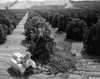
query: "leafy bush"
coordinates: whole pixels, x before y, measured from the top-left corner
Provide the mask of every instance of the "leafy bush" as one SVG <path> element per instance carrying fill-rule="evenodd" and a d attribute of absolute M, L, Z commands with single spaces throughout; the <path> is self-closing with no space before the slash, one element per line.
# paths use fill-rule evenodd
<path fill-rule="evenodd" d="M 59 50 L 59 52 L 58 54 L 58 52 L 55 47 L 55 44 L 53 35 L 51 33 L 50 29 L 48 27 L 49 25 L 45 22 L 41 16 L 42 16 L 47 19 L 46 20 L 46 21 L 50 21 L 51 13 L 46 12 L 48 13 L 45 16 L 44 12 L 45 14 L 44 10 L 42 14 L 42 11 L 37 10 L 37 11 L 32 10 L 30 11 L 29 12 L 28 18 L 25 25 L 25 31 L 26 37 L 29 42 L 30 40 L 31 45 L 29 46 L 28 50 L 32 55 L 33 56 L 31 57 L 34 61 L 36 59 L 41 61 L 45 63 L 46 65 L 50 66 L 49 70 L 48 71 L 49 74 L 52 73 L 56 74 L 60 72 L 60 73 L 68 71 L 70 69 L 74 68 L 75 66 L 76 65 L 72 62 L 73 61 L 69 59 L 69 60 L 65 58 L 60 54 L 59 53 L 61 53 L 65 52 L 65 49 L 63 52 Z M 30 39 L 27 38 L 28 36 L 29 34 Z M 53 15 L 52 16 L 53 18 Z M 52 24 L 52 21 L 51 22 Z"/>
<path fill-rule="evenodd" d="M 84 41 L 84 49 L 86 53 L 95 54 L 99 54 L 100 55 L 99 51 L 100 53 L 100 47 L 99 49 L 100 45 L 100 20 L 99 22 L 93 25 L 92 26 L 89 30 L 85 35 L 86 35 Z"/>
<path fill-rule="evenodd" d="M 11 34 L 14 27 L 12 26 L 11 22 L 7 17 L 0 13 L 0 24 L 6 25 L 8 28 L 7 34 Z"/>
<path fill-rule="evenodd" d="M 37 24 L 36 24 L 39 19 L 40 21 L 39 17 L 29 17 L 26 23 L 25 24 L 25 28 L 24 26 L 25 30 L 25 35 L 27 40 L 30 41 L 31 41 L 31 35 L 35 28 L 36 26 L 37 28 Z M 31 18 L 31 19 L 30 20 L 30 18 Z"/>
<path fill-rule="evenodd" d="M 6 40 L 6 34 L 4 30 L 2 25 L 0 23 L 0 44 L 4 43 Z"/>
<path fill-rule="evenodd" d="M 96 13 L 87 13 L 85 18 L 85 22 L 86 22 L 88 27 L 92 26 L 92 24 L 96 24 L 98 21 L 98 17 Z"/>
<path fill-rule="evenodd" d="M 58 14 L 55 14 L 55 15 L 52 20 L 52 26 L 53 28 L 57 28 L 58 26 Z"/>
<path fill-rule="evenodd" d="M 58 20 L 58 31 L 66 32 L 65 31 L 65 30 L 67 27 L 67 25 L 70 20 L 70 19 L 69 15 L 65 14 L 60 14 Z"/>
<path fill-rule="evenodd" d="M 53 16 L 50 12 L 48 15 L 48 21 L 51 25 L 52 24 Z"/>
<path fill-rule="evenodd" d="M 83 21 L 78 19 L 74 19 L 70 22 L 69 23 L 66 29 L 67 36 L 65 36 L 69 39 L 71 39 L 77 41 L 82 41 L 83 40 L 84 28 L 86 27 L 86 23 Z"/>
<path fill-rule="evenodd" d="M 0 10 L 0 43 L 4 43 L 6 40 L 7 35 L 12 33 L 13 30 L 19 22 L 23 17 L 25 15 L 26 11 L 27 10 Z"/>
<path fill-rule="evenodd" d="M 40 59 L 44 61 L 44 62 L 49 61 L 50 57 L 50 56 L 53 52 L 54 42 L 53 43 L 53 38 L 51 37 L 51 33 L 43 18 L 38 16 L 36 16 L 33 14 L 34 15 L 29 14 L 28 19 L 25 25 L 25 31 L 26 39 L 31 42 L 31 44 L 28 49 L 29 53 L 30 51 L 32 55 L 32 59 L 38 59 L 39 60 Z"/>
<path fill-rule="evenodd" d="M 33 33 L 32 36 L 32 41 L 31 42 L 32 44 L 29 48 L 30 52 L 32 53 L 32 57 L 36 59 L 40 59 L 46 61 L 48 61 L 50 58 L 50 56 L 53 52 L 53 44 L 54 46 L 53 40 L 54 39 L 50 38 L 50 32 L 48 30 L 44 29 L 43 28 L 38 28 L 36 33 Z M 41 29 L 43 30 L 41 31 L 40 29 Z"/>
<path fill-rule="evenodd" d="M 19 9 L 15 10 L 14 9 L 12 10 L 8 10 L 10 9 L 6 10 L 0 10 L 0 11 L 5 17 L 9 19 L 9 20 L 15 29 L 16 27 L 17 26 L 19 22 L 23 17 L 27 11 L 25 10 L 17 10 Z"/>

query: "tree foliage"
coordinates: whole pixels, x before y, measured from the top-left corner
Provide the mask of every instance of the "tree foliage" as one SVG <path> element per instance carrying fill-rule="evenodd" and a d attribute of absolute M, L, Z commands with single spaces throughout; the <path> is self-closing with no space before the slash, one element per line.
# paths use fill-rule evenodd
<path fill-rule="evenodd" d="M 77 41 L 82 41 L 83 40 L 84 28 L 86 27 L 86 23 L 83 21 L 78 19 L 74 19 L 70 22 L 69 23 L 66 29 L 67 36 L 66 37 L 66 38 L 71 39 Z"/>
<path fill-rule="evenodd" d="M 1 29 L 0 33 L 1 37 L 0 38 L 0 43 L 4 43 L 6 41 L 7 35 L 12 33 L 14 29 L 14 27 L 15 29 L 17 25 L 21 19 L 22 19 L 26 12 L 26 10 L 0 10 L 0 31 Z"/>
<path fill-rule="evenodd" d="M 34 14 L 32 16 L 29 12 L 29 16 L 27 21 L 25 25 L 25 31 L 26 39 L 31 42 L 31 44 L 28 49 L 29 53 L 30 51 L 32 55 L 32 59 L 38 59 L 39 60 L 40 59 L 44 61 L 45 62 L 50 60 L 50 57 L 53 52 L 54 43 L 53 39 L 51 35 L 51 32 L 48 28 L 48 26 L 42 17 L 37 16 L 39 15 L 35 16 L 35 14 L 34 16 L 35 12 L 30 12 Z"/>
<path fill-rule="evenodd" d="M 87 36 L 85 36 L 84 45 L 84 50 L 86 51 L 83 51 L 91 54 L 100 55 L 99 51 L 100 53 L 100 47 L 99 49 L 100 45 L 100 20 L 99 22 L 93 25 L 92 26 L 89 30 L 85 35 Z"/>

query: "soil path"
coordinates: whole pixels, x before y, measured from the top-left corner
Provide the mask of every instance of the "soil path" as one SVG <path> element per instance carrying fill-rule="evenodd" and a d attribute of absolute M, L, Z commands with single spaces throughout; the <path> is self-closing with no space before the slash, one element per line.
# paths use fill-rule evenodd
<path fill-rule="evenodd" d="M 71 60 L 74 61 L 75 59 L 70 52 L 72 43 L 71 41 L 64 41 L 66 37 L 66 33 L 60 33 L 62 34 L 58 33 L 55 32 L 57 32 L 57 28 L 51 28 L 51 26 L 49 26 L 49 28 L 51 31 L 55 38 L 55 40 L 54 40 L 56 43 L 56 47 L 58 51 L 57 52 L 58 55 L 61 56 L 66 59 L 66 58 Z"/>

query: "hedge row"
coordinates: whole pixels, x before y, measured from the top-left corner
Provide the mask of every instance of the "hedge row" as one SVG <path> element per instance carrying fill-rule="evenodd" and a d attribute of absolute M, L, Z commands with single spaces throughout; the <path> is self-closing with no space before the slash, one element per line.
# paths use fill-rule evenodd
<path fill-rule="evenodd" d="M 15 29 L 21 19 L 22 19 L 26 12 L 26 10 L 0 10 L 0 44 L 4 43 L 6 41 L 7 35 L 11 34 L 13 30 L 14 29 Z"/>
<path fill-rule="evenodd" d="M 99 54 L 100 50 L 99 48 L 100 44 L 99 41 L 100 43 L 99 38 L 100 40 L 100 31 L 99 33 L 100 27 L 100 10 L 98 9 L 68 9 L 66 10 L 38 10 L 34 11 L 36 12 L 42 16 L 42 17 L 46 19 L 46 21 L 50 21 L 49 22 L 52 26 L 54 28 L 58 28 L 58 31 L 66 32 L 66 38 L 69 39 L 77 41 L 83 41 L 84 47 L 83 46 L 84 52 L 95 54 Z"/>
<path fill-rule="evenodd" d="M 80 29 L 80 28 L 77 27 L 79 27 L 81 21 L 84 23 L 83 26 L 85 25 L 88 29 L 89 28 L 93 25 L 91 24 L 95 24 L 97 23 L 99 18 L 100 18 L 100 10 L 92 9 L 66 9 L 68 10 L 64 9 L 66 10 L 40 10 L 42 11 L 37 10 L 36 12 L 42 16 L 42 17 L 46 19 L 46 21 L 47 21 L 51 24 L 53 28 L 58 28 L 58 33 L 59 31 L 62 32 L 66 32 L 66 33 L 68 37 L 67 36 L 68 40 L 70 36 L 70 39 L 77 41 L 81 40 L 79 41 L 82 41 L 83 40 L 84 32 L 83 30 L 86 30 L 82 27 L 84 29 Z M 76 32 L 74 32 L 76 28 L 77 31 L 80 31 L 83 33 L 78 32 L 74 33 Z M 76 40 L 75 37 L 76 37 L 78 37 L 76 36 L 80 34 L 82 37 L 79 36 Z M 78 20 L 76 25 L 76 21 L 74 20 L 79 19 L 79 22 Z M 70 33 L 67 31 L 70 30 Z M 72 28 L 72 30 L 69 29 Z M 78 29 L 79 30 L 77 30 L 77 29 L 78 28 Z M 74 37 L 72 37 L 73 35 Z"/>
<path fill-rule="evenodd" d="M 29 12 L 29 15 L 25 25 L 25 34 L 26 38 L 31 44 L 28 49 L 28 50 L 32 55 L 32 59 L 44 60 L 42 61 L 46 62 L 50 60 L 51 53 L 52 54 L 53 53 L 54 41 L 53 42 L 54 39 L 52 35 L 50 29 L 49 31 L 48 26 L 42 17 L 39 17 L 37 13 L 36 15 L 34 12 Z"/>
<path fill-rule="evenodd" d="M 51 33 L 51 32 L 48 28 L 49 25 L 45 22 L 45 21 L 40 15 L 38 12 L 39 11 L 30 10 L 29 13 L 29 15 L 25 25 L 25 32 L 26 38 L 31 44 L 28 49 L 28 50 L 32 55 L 31 59 L 32 58 L 33 60 L 37 59 L 35 60 L 39 60 L 41 61 L 47 65 L 51 66 L 50 67 L 49 71 L 48 69 L 49 75 L 50 73 L 54 74 L 53 73 L 55 74 L 61 72 L 65 72 L 69 70 L 70 69 L 76 68 L 75 67 L 75 62 L 72 61 L 72 60 L 64 58 L 63 56 L 59 56 L 55 47 L 54 37 Z"/>
<path fill-rule="evenodd" d="M 87 53 L 95 55 L 100 55 L 100 22 L 99 20 L 96 24 L 92 25 L 92 27 L 86 32 L 83 44 L 84 44 L 83 50 L 84 49 L 83 53 Z"/>

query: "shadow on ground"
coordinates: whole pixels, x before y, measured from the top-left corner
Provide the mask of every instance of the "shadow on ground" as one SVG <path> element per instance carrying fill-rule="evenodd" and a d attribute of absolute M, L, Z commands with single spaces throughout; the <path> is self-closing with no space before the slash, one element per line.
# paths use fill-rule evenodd
<path fill-rule="evenodd" d="M 17 74 L 11 67 L 9 68 L 8 68 L 7 72 L 9 73 L 11 77 L 15 78 L 19 78 L 17 79 L 21 78 L 22 79 L 22 78 L 27 79 L 29 79 L 30 76 L 34 74 L 34 73 L 30 71 L 30 72 L 23 73 L 25 74 L 23 75 Z"/>
<path fill-rule="evenodd" d="M 15 78 L 19 78 L 22 77 L 18 74 L 17 74 L 11 67 L 7 69 L 7 71 L 10 75 L 11 76 Z"/>
<path fill-rule="evenodd" d="M 26 39 L 21 41 L 23 42 L 21 44 L 26 47 L 28 48 L 30 45 L 30 41 L 29 43 Z"/>
<path fill-rule="evenodd" d="M 82 54 L 82 58 L 87 59 L 89 59 L 96 63 L 100 63 L 100 55 L 95 55 L 84 53 Z"/>

